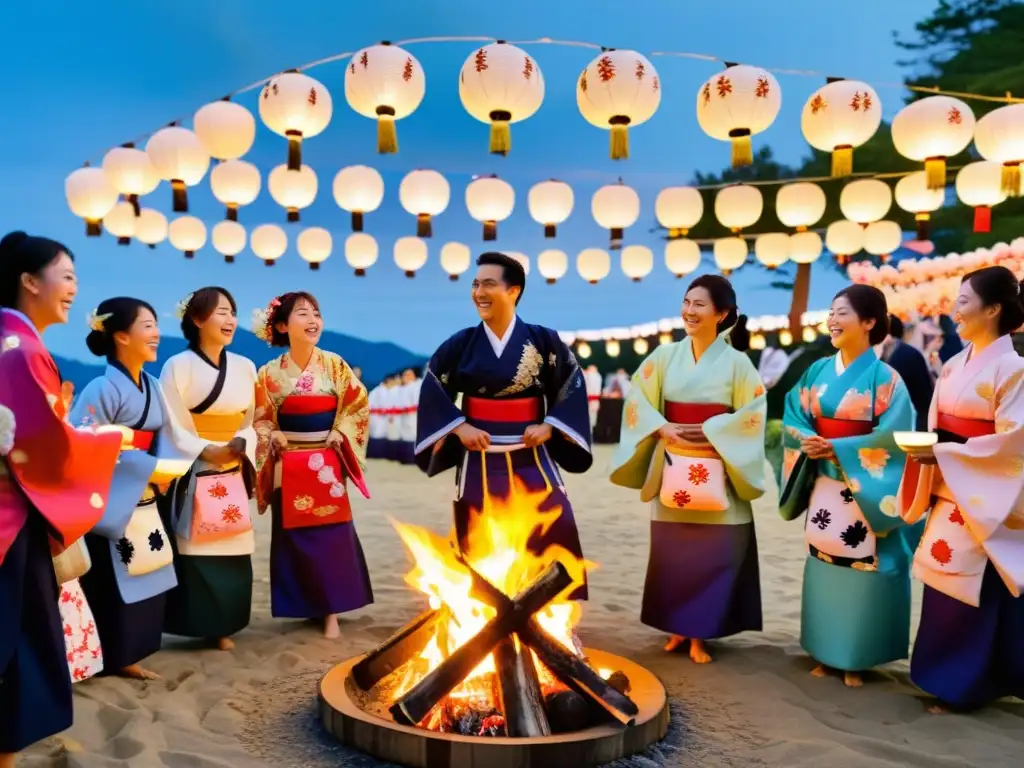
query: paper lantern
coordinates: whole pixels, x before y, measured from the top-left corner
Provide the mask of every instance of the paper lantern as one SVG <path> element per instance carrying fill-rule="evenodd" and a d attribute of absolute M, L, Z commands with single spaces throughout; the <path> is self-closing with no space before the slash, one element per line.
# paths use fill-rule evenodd
<path fill-rule="evenodd" d="M 816 232 L 809 231 L 795 233 L 789 237 L 789 260 L 798 264 L 811 264 L 819 258 L 823 249 L 822 238 Z"/>
<path fill-rule="evenodd" d="M 129 201 L 123 201 L 116 204 L 112 210 L 103 218 L 103 227 L 112 235 L 116 237 L 119 245 L 128 245 L 135 232 L 135 208 Z"/>
<path fill-rule="evenodd" d="M 462 67 L 459 78 L 459 94 L 466 111 L 476 119 L 490 124 L 490 153 L 506 156 L 511 146 L 510 124 L 526 119 L 536 113 L 543 101 L 545 89 L 543 76 L 535 60 L 519 47 L 500 41 L 479 48 L 469 55 Z"/>
<path fill-rule="evenodd" d="M 670 187 L 662 190 L 657 196 L 655 206 L 656 217 L 660 225 L 668 230 L 668 238 L 677 238 L 686 235 L 702 218 L 704 207 L 703 198 L 700 191 L 693 187 Z"/>
<path fill-rule="evenodd" d="M 417 59 L 403 49 L 387 42 L 359 50 L 351 59 L 345 75 L 345 94 L 350 107 L 360 115 L 377 121 L 377 149 L 382 155 L 399 151 L 395 121 L 407 117 L 417 109 L 425 95 L 425 73 Z"/>
<path fill-rule="evenodd" d="M 554 284 L 566 274 L 568 270 L 568 258 L 567 254 L 560 250 L 554 249 L 549 249 L 542 252 L 538 255 L 538 270 L 545 279 L 547 284 Z"/>
<path fill-rule="evenodd" d="M 211 238 L 214 249 L 223 255 L 226 263 L 233 263 L 236 256 L 244 250 L 247 242 L 247 234 L 245 228 L 234 220 L 224 220 L 213 226 Z"/>
<path fill-rule="evenodd" d="M 716 266 L 727 276 L 737 269 L 745 264 L 749 251 L 746 240 L 741 237 L 718 238 L 714 244 L 713 253 Z"/>
<path fill-rule="evenodd" d="M 698 122 L 703 131 L 714 139 L 730 142 L 732 147 L 732 166 L 736 168 L 752 164 L 753 156 L 751 137 L 766 130 L 774 121 L 781 107 L 781 88 L 772 74 L 762 68 L 746 65 L 733 65 L 708 79 L 698 91 L 696 106 Z"/>
<path fill-rule="evenodd" d="M 223 100 L 207 104 L 199 109 L 194 116 L 193 123 L 194 130 L 209 155 L 220 160 L 231 160 L 240 158 L 250 150 L 254 142 L 256 133 L 256 122 L 250 111 L 241 105 L 227 100 Z"/>
<path fill-rule="evenodd" d="M 425 241 L 417 237 L 402 237 L 395 241 L 393 252 L 395 262 L 405 273 L 406 277 L 413 278 L 416 272 L 425 265 L 428 257 L 428 250 Z"/>
<path fill-rule="evenodd" d="M 904 210 L 915 215 L 915 219 L 917 223 L 917 240 L 928 240 L 928 222 L 930 218 L 930 214 L 943 206 L 945 198 L 944 186 L 933 190 L 927 186 L 926 172 L 921 171 L 902 177 L 897 183 L 894 190 L 894 197 L 897 205 Z"/>
<path fill-rule="evenodd" d="M 815 341 L 818 335 L 816 330 L 812 327 L 804 327 L 802 331 L 802 340 L 806 343 L 811 343 Z"/>
<path fill-rule="evenodd" d="M 825 213 L 827 203 L 825 193 L 819 185 L 808 182 L 796 182 L 782 185 L 778 190 L 776 201 L 776 212 L 780 222 L 785 226 L 803 231 L 817 223 Z"/>
<path fill-rule="evenodd" d="M 530 269 L 530 261 L 528 256 L 520 252 L 510 251 L 504 251 L 504 254 L 514 259 L 523 267 L 524 275 L 529 275 Z"/>
<path fill-rule="evenodd" d="M 978 152 L 984 159 L 1001 164 L 1001 188 L 1007 197 L 1017 197 L 1022 195 L 1021 165 L 1024 161 L 1024 104 L 1017 103 L 998 108 L 981 117 L 976 124 L 974 138 L 975 146 Z"/>
<path fill-rule="evenodd" d="M 693 240 L 683 238 L 669 241 L 665 248 L 665 261 L 667 267 L 678 279 L 694 271 L 699 267 L 701 260 L 701 251 L 699 245 Z"/>
<path fill-rule="evenodd" d="M 373 168 L 362 165 L 355 165 L 341 169 L 335 177 L 333 184 L 333 195 L 338 206 L 351 214 L 351 226 L 353 232 L 363 232 L 364 214 L 377 210 L 382 202 L 384 194 L 384 181 L 379 172 Z"/>
<path fill-rule="evenodd" d="M 747 227 L 751 226 L 759 220 L 763 211 L 763 197 L 761 191 L 756 186 L 744 184 L 738 184 L 718 189 L 715 198 L 715 216 L 721 224 L 732 232 L 736 233 Z"/>
<path fill-rule="evenodd" d="M 134 147 L 134 144 L 128 144 L 112 149 L 106 153 L 102 166 L 103 170 L 114 189 L 132 203 L 135 216 L 140 212 L 138 198 L 154 191 L 159 184 L 160 178 L 147 153 Z"/>
<path fill-rule="evenodd" d="M 935 95 L 913 102 L 902 109 L 892 121 L 891 132 L 894 147 L 902 156 L 925 164 L 926 184 L 929 189 L 940 189 L 946 186 L 946 159 L 962 152 L 971 142 L 974 135 L 975 119 L 973 112 L 965 102 L 949 96 Z"/>
<path fill-rule="evenodd" d="M 784 329 L 779 332 L 778 337 L 779 342 L 781 346 L 786 347 L 790 346 L 793 342 L 793 337 L 791 332 L 788 329 Z"/>
<path fill-rule="evenodd" d="M 661 100 L 661 85 L 657 72 L 649 60 L 635 51 L 613 49 L 601 53 L 585 68 L 577 82 L 576 95 L 578 107 L 583 117 L 594 126 L 610 130 L 610 155 L 612 159 L 626 159 L 629 155 L 628 129 L 648 121 L 657 110 Z"/>
<path fill-rule="evenodd" d="M 671 333 L 660 333 L 658 340 L 660 345 L 664 345 L 669 344 L 673 342 L 673 338 Z"/>
<path fill-rule="evenodd" d="M 183 252 L 184 256 L 189 259 L 193 258 L 196 251 L 200 250 L 207 242 L 207 232 L 205 224 L 199 219 L 193 216 L 180 216 L 169 223 L 168 236 L 172 246 Z"/>
<path fill-rule="evenodd" d="M 288 242 L 287 235 L 281 227 L 273 224 L 266 224 L 256 227 L 250 234 L 250 248 L 257 257 L 264 261 L 265 265 L 271 267 L 286 251 Z"/>
<path fill-rule="evenodd" d="M 902 241 L 902 231 L 899 225 L 893 221 L 884 220 L 870 223 L 864 230 L 864 242 L 863 247 L 864 251 L 872 255 L 881 257 L 882 261 L 887 261 L 890 255 L 901 247 Z"/>
<path fill-rule="evenodd" d="M 574 194 L 572 188 L 564 182 L 553 179 L 537 183 L 530 190 L 528 194 L 528 207 L 531 217 L 537 222 L 543 225 L 545 238 L 554 238 L 556 234 L 556 227 L 568 218 L 574 206 Z"/>
<path fill-rule="evenodd" d="M 177 126 L 170 126 L 160 130 L 151 136 L 146 145 L 146 152 L 155 170 L 161 178 L 170 182 L 172 187 L 173 212 L 188 212 L 187 187 L 197 185 L 205 175 L 210 165 L 210 156 L 197 135 L 190 130 Z"/>
<path fill-rule="evenodd" d="M 167 238 L 168 230 L 167 218 L 157 210 L 142 207 L 138 214 L 135 226 L 135 237 L 138 241 L 147 245 L 152 249 L 159 243 Z"/>
<path fill-rule="evenodd" d="M 405 176 L 400 184 L 399 195 L 401 204 L 407 212 L 417 217 L 417 236 L 426 238 L 432 235 L 431 218 L 445 211 L 450 199 L 450 187 L 444 176 L 437 171 L 429 170 L 414 170 Z"/>
<path fill-rule="evenodd" d="M 882 219 L 889 211 L 892 205 L 892 191 L 889 185 L 878 179 L 860 179 L 847 183 L 842 190 L 840 196 L 840 209 L 846 219 L 865 225 Z"/>
<path fill-rule="evenodd" d="M 210 177 L 211 189 L 216 199 L 226 206 L 225 219 L 237 222 L 239 207 L 251 204 L 258 197 L 262 184 L 259 169 L 253 164 L 243 160 L 235 159 L 219 163 L 212 169 Z"/>
<path fill-rule="evenodd" d="M 577 348 L 577 353 L 578 357 L 582 359 L 586 359 L 590 357 L 592 353 L 590 346 L 585 342 L 581 342 Z"/>
<path fill-rule="evenodd" d="M 621 266 L 624 273 L 634 282 L 639 282 L 653 270 L 654 258 L 653 252 L 647 247 L 642 245 L 631 245 L 624 248 L 621 255 Z"/>
<path fill-rule="evenodd" d="M 359 232 L 347 236 L 345 243 L 345 256 L 348 263 L 354 270 L 355 276 L 360 277 L 365 275 L 367 269 L 377 262 L 378 254 L 378 243 L 371 235 Z"/>
<path fill-rule="evenodd" d="M 581 277 L 591 284 L 596 284 L 610 273 L 611 263 L 610 256 L 607 251 L 597 248 L 589 248 L 580 252 L 577 257 L 577 270 Z"/>
<path fill-rule="evenodd" d="M 610 339 L 605 342 L 606 355 L 610 358 L 618 357 L 621 351 L 620 342 L 615 339 Z"/>
<path fill-rule="evenodd" d="M 292 170 L 285 163 L 273 169 L 270 173 L 268 179 L 268 189 L 273 199 L 287 211 L 287 222 L 298 222 L 300 218 L 300 210 L 309 206 L 315 200 L 318 189 L 318 181 L 315 172 L 307 165 L 302 165 L 300 170 Z"/>
<path fill-rule="evenodd" d="M 492 241 L 497 239 L 497 224 L 510 216 L 514 208 L 515 194 L 513 187 L 495 175 L 474 178 L 466 187 L 465 198 L 468 211 L 473 219 L 483 223 L 483 240 Z"/>
<path fill-rule="evenodd" d="M 754 350 L 764 350 L 766 347 L 766 337 L 762 334 L 758 333 L 752 335 L 750 339 L 750 348 Z"/>
<path fill-rule="evenodd" d="M 636 338 L 633 343 L 633 347 L 634 351 L 637 355 L 644 356 L 649 352 L 649 345 L 646 339 L 642 338 Z"/>
<path fill-rule="evenodd" d="M 86 235 L 91 236 L 98 236 L 102 233 L 100 223 L 107 214 L 111 212 L 118 202 L 118 194 L 101 168 L 83 167 L 71 173 L 65 180 L 65 195 L 72 213 L 86 221 Z"/>
<path fill-rule="evenodd" d="M 591 208 L 593 217 L 599 226 L 609 230 L 612 250 L 620 248 L 625 229 L 637 221 L 640 211 L 640 199 L 635 190 L 623 184 L 620 179 L 618 183 L 604 186 L 598 189 L 592 197 Z"/>
<path fill-rule="evenodd" d="M 882 117 L 881 102 L 875 90 L 864 82 L 852 80 L 838 80 L 827 84 L 813 93 L 804 105 L 801 120 L 802 132 L 807 142 L 814 148 L 832 155 L 831 176 L 836 177 L 849 176 L 853 170 L 853 150 L 864 144 L 874 136 L 880 125 Z"/>
<path fill-rule="evenodd" d="M 785 233 L 768 233 L 757 236 L 754 246 L 755 255 L 759 262 L 772 271 L 790 259 L 790 236 Z"/>
<path fill-rule="evenodd" d="M 961 202 L 974 208 L 974 224 L 973 231 L 977 233 L 988 233 L 991 227 L 991 207 L 1002 202 L 1008 197 L 1002 186 L 1002 174 L 1004 166 L 997 162 L 988 160 L 970 163 L 962 167 L 957 174 L 954 187 Z"/>
<path fill-rule="evenodd" d="M 859 223 L 843 219 L 831 223 L 826 230 L 825 243 L 829 251 L 836 255 L 839 264 L 845 264 L 851 256 L 859 252 L 863 248 L 864 229 Z"/>
<path fill-rule="evenodd" d="M 332 236 L 327 229 L 320 227 L 311 227 L 303 230 L 297 238 L 296 245 L 300 258 L 307 262 L 311 270 L 318 270 L 321 263 L 330 256 L 333 246 Z"/>
<path fill-rule="evenodd" d="M 440 263 L 451 281 L 457 281 L 460 275 L 466 272 L 471 264 L 471 250 L 467 245 L 457 242 L 449 242 L 444 245 L 440 252 Z"/>
<path fill-rule="evenodd" d="M 259 114 L 265 125 L 272 131 L 288 140 L 288 170 L 300 171 L 302 167 L 302 142 L 319 134 L 325 129 L 331 120 L 333 108 L 330 92 L 323 84 L 311 77 L 296 71 L 290 71 L 273 77 L 265 84 L 259 99 Z"/>

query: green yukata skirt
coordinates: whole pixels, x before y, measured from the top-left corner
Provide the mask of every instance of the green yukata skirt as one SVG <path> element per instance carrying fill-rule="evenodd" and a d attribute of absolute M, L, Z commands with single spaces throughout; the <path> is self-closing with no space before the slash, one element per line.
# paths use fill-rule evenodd
<path fill-rule="evenodd" d="M 253 582 L 251 555 L 219 556 L 187 556 L 178 554 L 176 545 L 172 544 L 174 551 L 174 562 L 178 585 L 168 593 L 164 629 L 166 633 L 193 638 L 224 638 L 236 634 L 250 623 Z M 174 542 L 173 535 L 168 537 Z"/>

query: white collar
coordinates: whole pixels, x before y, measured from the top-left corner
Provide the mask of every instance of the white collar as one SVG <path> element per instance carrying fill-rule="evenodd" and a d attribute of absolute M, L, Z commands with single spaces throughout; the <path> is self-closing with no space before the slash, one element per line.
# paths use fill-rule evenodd
<path fill-rule="evenodd" d="M 483 323 L 483 327 L 494 352 L 496 356 L 500 358 L 512 336 L 513 331 L 515 327 L 517 318 L 514 314 L 512 319 L 504 333 L 503 337 L 499 338 L 486 323 Z"/>

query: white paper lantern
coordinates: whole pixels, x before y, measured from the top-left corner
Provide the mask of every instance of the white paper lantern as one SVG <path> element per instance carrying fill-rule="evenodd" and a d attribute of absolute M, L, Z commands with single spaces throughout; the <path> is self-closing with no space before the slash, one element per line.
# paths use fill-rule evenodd
<path fill-rule="evenodd" d="M 488 241 L 497 240 L 497 224 L 510 216 L 514 208 L 515 194 L 513 187 L 496 176 L 492 175 L 474 178 L 467 186 L 465 196 L 467 209 L 473 219 L 483 223 L 483 240 Z"/>
<path fill-rule="evenodd" d="M 349 104 L 358 114 L 377 121 L 377 150 L 382 154 L 398 152 L 398 145 L 395 121 L 407 117 L 417 109 L 425 95 L 425 73 L 417 59 L 400 47 L 384 42 L 358 51 L 350 60 L 345 76 L 345 93 Z"/>
<path fill-rule="evenodd" d="M 583 117 L 594 126 L 610 130 L 610 155 L 612 159 L 626 159 L 629 155 L 628 129 L 648 121 L 657 110 L 661 100 L 661 84 L 657 72 L 649 60 L 635 51 L 613 49 L 601 53 L 585 68 L 577 82 L 576 95 L 578 107 Z"/>
<path fill-rule="evenodd" d="M 504 254 L 515 260 L 523 267 L 524 275 L 529 275 L 530 269 L 530 261 L 528 256 L 524 253 L 512 251 L 504 251 Z"/>
<path fill-rule="evenodd" d="M 620 342 L 616 339 L 608 339 L 605 344 L 606 355 L 610 358 L 618 357 L 621 351 Z"/>
<path fill-rule="evenodd" d="M 930 214 L 943 206 L 945 198 L 945 188 L 930 189 L 927 184 L 926 173 L 921 171 L 902 177 L 897 183 L 894 190 L 894 197 L 897 205 L 904 210 L 915 215 L 915 219 L 917 223 L 917 239 L 923 241 L 928 239 L 928 223 L 930 219 Z"/>
<path fill-rule="evenodd" d="M 889 211 L 892 205 L 892 189 L 888 184 L 878 179 L 859 179 L 848 183 L 843 188 L 840 195 L 840 208 L 845 218 L 860 224 L 868 224 L 882 219 Z"/>
<path fill-rule="evenodd" d="M 321 263 L 331 255 L 333 244 L 332 236 L 327 229 L 320 227 L 311 227 L 303 230 L 297 238 L 296 245 L 300 258 L 307 262 L 311 270 L 318 270 Z"/>
<path fill-rule="evenodd" d="M 265 125 L 272 131 L 288 140 L 288 169 L 298 171 L 302 166 L 302 142 L 319 134 L 325 129 L 331 120 L 333 108 L 330 92 L 323 84 L 311 77 L 296 71 L 281 73 L 270 79 L 262 89 L 259 100 L 259 114 Z"/>
<path fill-rule="evenodd" d="M 103 170 L 114 189 L 132 203 L 135 214 L 139 213 L 139 198 L 154 191 L 159 184 L 160 178 L 147 153 L 134 147 L 132 143 L 109 150 L 103 159 Z"/>
<path fill-rule="evenodd" d="M 65 195 L 72 213 L 86 221 L 86 235 L 97 236 L 101 233 L 100 223 L 105 216 L 112 211 L 118 200 L 118 193 L 111 183 L 102 168 L 84 167 L 74 171 L 65 179 Z"/>
<path fill-rule="evenodd" d="M 637 355 L 644 356 L 649 352 L 649 345 L 646 339 L 642 338 L 636 338 L 633 343 L 633 347 L 634 351 Z"/>
<path fill-rule="evenodd" d="M 244 250 L 247 242 L 247 234 L 245 228 L 234 220 L 219 221 L 213 228 L 211 239 L 214 249 L 223 255 L 226 263 L 233 263 L 236 256 Z"/>
<path fill-rule="evenodd" d="M 401 204 L 407 212 L 417 217 L 417 237 L 430 238 L 432 234 L 431 220 L 433 216 L 439 215 L 447 208 L 450 198 L 450 187 L 444 176 L 436 170 L 413 170 L 404 177 L 400 185 L 399 194 Z"/>
<path fill-rule="evenodd" d="M 288 240 L 286 232 L 279 226 L 272 224 L 266 224 L 256 227 L 250 234 L 250 248 L 257 257 L 264 261 L 265 265 L 269 267 L 274 265 L 276 261 L 286 252 Z"/>
<path fill-rule="evenodd" d="M 925 164 L 926 182 L 929 189 L 940 189 L 946 186 L 946 159 L 962 152 L 971 142 L 974 135 L 975 119 L 973 112 L 965 102 L 949 96 L 935 95 L 913 102 L 902 109 L 893 120 L 891 130 L 894 147 L 902 156 Z"/>
<path fill-rule="evenodd" d="M 863 247 L 864 251 L 872 255 L 881 257 L 883 261 L 887 261 L 890 255 L 901 247 L 902 241 L 902 230 L 896 222 L 887 220 L 871 222 L 864 230 L 864 242 Z"/>
<path fill-rule="evenodd" d="M 428 257 L 428 251 L 426 242 L 418 237 L 402 237 L 395 241 L 393 252 L 395 263 L 404 271 L 406 276 L 410 278 L 414 277 L 416 272 L 425 265 Z"/>
<path fill-rule="evenodd" d="M 875 90 L 864 82 L 852 80 L 838 80 L 827 84 L 815 91 L 805 103 L 801 118 L 802 132 L 807 142 L 814 148 L 832 155 L 832 177 L 849 176 L 853 170 L 853 150 L 864 144 L 874 136 L 880 125 L 882 117 L 881 102 Z"/>
<path fill-rule="evenodd" d="M 511 146 L 510 124 L 526 119 L 536 113 L 543 101 L 545 91 L 544 80 L 537 62 L 520 48 L 501 40 L 474 50 L 463 64 L 459 78 L 459 94 L 466 111 L 476 119 L 490 124 L 490 153 L 506 156 Z"/>
<path fill-rule="evenodd" d="M 826 230 L 825 243 L 829 251 L 833 253 L 840 264 L 848 263 L 849 257 L 863 249 L 864 228 L 861 224 L 845 219 L 841 219 L 830 224 Z"/>
<path fill-rule="evenodd" d="M 196 251 L 200 250 L 207 242 L 207 232 L 205 224 L 199 219 L 193 216 L 181 216 L 171 221 L 168 230 L 168 236 L 172 246 L 183 252 L 185 257 L 190 259 L 194 257 Z"/>
<path fill-rule="evenodd" d="M 1021 165 L 1024 161 L 1024 104 L 1017 103 L 998 108 L 981 117 L 976 124 L 974 138 L 975 146 L 979 154 L 987 160 L 1002 164 L 1001 177 L 1001 189 L 1009 197 L 1017 197 L 1023 194 L 1021 174 Z"/>
<path fill-rule="evenodd" d="M 360 277 L 365 275 L 367 269 L 375 264 L 378 258 L 378 243 L 371 235 L 359 232 L 347 236 L 345 243 L 345 256 L 348 263 L 354 270 L 355 276 Z"/>
<path fill-rule="evenodd" d="M 757 260 L 770 270 L 774 270 L 790 259 L 790 236 L 785 233 L 767 233 L 758 236 L 755 240 L 754 249 Z"/>
<path fill-rule="evenodd" d="M 782 185 L 778 191 L 776 199 L 776 212 L 780 222 L 785 226 L 803 231 L 817 223 L 825 213 L 827 203 L 825 193 L 819 185 L 808 182 L 796 182 Z"/>
<path fill-rule="evenodd" d="M 255 119 L 248 109 L 239 104 L 226 100 L 208 103 L 197 111 L 193 120 L 194 131 L 211 157 L 223 160 L 231 160 L 240 158 L 250 150 L 254 142 L 256 133 L 256 124 Z"/>
<path fill-rule="evenodd" d="M 595 248 L 588 248 L 578 253 L 576 265 L 577 270 L 581 277 L 591 284 L 596 284 L 610 273 L 611 261 L 609 253 L 603 249 Z"/>
<path fill-rule="evenodd" d="M 226 206 L 226 220 L 237 221 L 239 207 L 251 204 L 258 197 L 262 184 L 259 168 L 244 160 L 234 159 L 218 163 L 211 172 L 210 177 L 211 189 L 216 199 Z"/>
<path fill-rule="evenodd" d="M 694 271 L 700 266 L 701 258 L 700 247 L 695 241 L 685 238 L 668 241 L 665 248 L 665 258 L 666 266 L 678 279 Z"/>
<path fill-rule="evenodd" d="M 668 235 L 670 239 L 684 236 L 699 222 L 703 215 L 704 207 L 703 197 L 700 191 L 696 187 L 666 187 L 657 196 L 655 206 L 656 217 L 660 225 L 668 230 Z"/>
<path fill-rule="evenodd" d="M 196 134 L 189 130 L 178 126 L 172 126 L 161 129 L 151 136 L 146 145 L 146 152 L 158 175 L 171 183 L 173 195 L 173 211 L 178 212 L 188 212 L 187 187 L 197 185 L 204 177 L 209 167 L 211 157 Z"/>
<path fill-rule="evenodd" d="M 639 282 L 653 270 L 654 258 L 653 252 L 647 247 L 642 245 L 631 245 L 624 248 L 621 255 L 621 266 L 624 274 L 634 282 Z"/>
<path fill-rule="evenodd" d="M 640 199 L 635 190 L 620 181 L 618 183 L 603 186 L 596 191 L 592 198 L 591 207 L 593 217 L 599 226 L 609 230 L 612 250 L 620 248 L 625 229 L 637 222 L 640 211 Z"/>
<path fill-rule="evenodd" d="M 469 269 L 471 262 L 471 250 L 467 245 L 457 242 L 448 242 L 442 248 L 440 254 L 440 263 L 451 281 L 457 281 L 460 275 L 464 273 Z"/>
<path fill-rule="evenodd" d="M 135 232 L 135 208 L 129 201 L 123 201 L 116 204 L 112 210 L 103 218 L 103 227 L 112 235 L 116 237 L 119 245 L 128 245 Z"/>
<path fill-rule="evenodd" d="M 285 164 L 281 164 L 272 170 L 268 178 L 268 189 L 273 199 L 287 211 L 287 222 L 298 222 L 300 218 L 300 210 L 309 206 L 315 200 L 318 189 L 318 181 L 315 172 L 307 165 L 302 165 L 300 170 L 292 170 Z"/>
<path fill-rule="evenodd" d="M 823 249 L 822 237 L 818 233 L 811 231 L 795 233 L 789 237 L 789 259 L 796 264 L 810 264 L 814 262 L 821 256 Z"/>
<path fill-rule="evenodd" d="M 956 175 L 955 188 L 960 201 L 974 209 L 974 222 L 973 231 L 977 233 L 988 233 L 991 228 L 991 207 L 1005 201 L 1007 194 L 1002 188 L 1002 175 L 1004 167 L 998 162 L 986 160 L 970 163 L 962 167 Z"/>
<path fill-rule="evenodd" d="M 703 131 L 714 139 L 732 142 L 732 168 L 753 164 L 753 155 L 751 137 L 766 130 L 774 121 L 781 107 L 781 88 L 772 74 L 762 68 L 746 65 L 734 65 L 708 79 L 698 91 L 696 106 L 698 122 Z"/>
<path fill-rule="evenodd" d="M 560 250 L 554 249 L 549 249 L 542 252 L 538 255 L 538 270 L 545 279 L 547 284 L 553 284 L 566 275 L 568 269 L 568 258 L 567 254 Z"/>
<path fill-rule="evenodd" d="M 339 171 L 333 182 L 333 192 L 336 203 L 342 209 L 351 213 L 351 226 L 353 232 L 363 232 L 364 214 L 377 210 L 382 202 L 384 194 L 384 180 L 376 169 L 362 165 L 352 165 Z"/>
<path fill-rule="evenodd" d="M 740 237 L 718 238 L 714 244 L 713 254 L 716 265 L 724 275 L 728 276 L 735 270 L 744 265 L 749 254 L 748 244 L 744 238 Z"/>
<path fill-rule="evenodd" d="M 746 184 L 737 184 L 719 189 L 715 197 L 715 215 L 719 222 L 735 234 L 745 228 L 754 225 L 761 217 L 763 210 L 763 197 L 759 188 L 755 186 Z"/>
<path fill-rule="evenodd" d="M 537 183 L 530 190 L 528 194 L 528 207 L 531 217 L 537 222 L 543 225 L 545 238 L 555 238 L 557 226 L 567 220 L 574 206 L 574 194 L 572 188 L 565 182 L 552 179 Z"/>
<path fill-rule="evenodd" d="M 135 228 L 135 236 L 138 241 L 152 248 L 167 238 L 168 230 L 168 223 L 166 217 L 158 211 L 148 208 L 142 208 L 137 217 Z"/>

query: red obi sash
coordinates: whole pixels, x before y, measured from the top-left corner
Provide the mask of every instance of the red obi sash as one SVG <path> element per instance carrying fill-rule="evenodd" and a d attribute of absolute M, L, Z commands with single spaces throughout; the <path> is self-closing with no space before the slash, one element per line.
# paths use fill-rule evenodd
<path fill-rule="evenodd" d="M 588 401 L 592 402 L 601 400 L 601 395 L 588 395 Z"/>
<path fill-rule="evenodd" d="M 702 424 L 709 419 L 715 416 L 730 413 L 731 409 L 727 406 L 713 403 L 686 403 L 666 401 L 664 411 L 666 420 L 674 424 Z"/>
<path fill-rule="evenodd" d="M 954 434 L 966 439 L 991 435 L 996 433 L 994 421 L 978 419 L 963 418 L 939 412 L 937 416 L 936 429 Z"/>
<path fill-rule="evenodd" d="M 134 448 L 147 453 L 151 448 L 157 432 L 151 431 L 133 430 L 131 445 Z"/>
<path fill-rule="evenodd" d="M 286 529 L 320 526 L 351 521 L 351 509 L 346 487 L 341 458 L 336 451 L 330 448 L 309 449 L 284 451 L 281 458 L 281 494 L 282 526 Z"/>
<path fill-rule="evenodd" d="M 335 395 L 290 395 L 282 402 L 278 413 L 283 414 L 300 416 L 321 413 L 327 411 L 336 411 L 339 398 Z"/>
<path fill-rule="evenodd" d="M 823 417 L 818 417 L 814 420 L 815 430 L 818 436 L 829 440 L 850 437 L 870 435 L 874 427 L 874 422 Z"/>
<path fill-rule="evenodd" d="M 495 399 L 468 397 L 465 401 L 465 413 L 467 418 L 478 421 L 506 423 L 537 422 L 542 421 L 542 407 L 540 398 L 533 397 L 509 399 Z"/>

